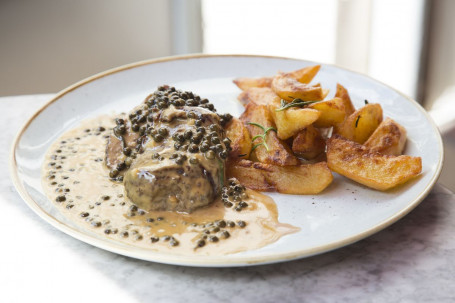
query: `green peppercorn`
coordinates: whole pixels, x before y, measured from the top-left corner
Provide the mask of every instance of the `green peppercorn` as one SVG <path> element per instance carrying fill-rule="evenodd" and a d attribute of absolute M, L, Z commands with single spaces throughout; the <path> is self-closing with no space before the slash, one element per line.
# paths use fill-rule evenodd
<path fill-rule="evenodd" d="M 227 151 L 224 150 L 219 153 L 219 157 L 222 159 L 226 159 L 228 156 L 228 155 Z"/>
<path fill-rule="evenodd" d="M 211 150 L 210 150 L 205 153 L 205 157 L 210 160 L 216 159 L 215 158 L 215 153 Z"/>
<path fill-rule="evenodd" d="M 193 135 L 192 131 L 190 130 L 186 130 L 184 133 L 184 138 L 186 139 L 190 139 Z"/>
<path fill-rule="evenodd" d="M 225 231 L 221 231 L 219 234 L 219 237 L 225 239 L 229 238 L 230 237 L 230 233 L 228 231 L 224 230 Z"/>
<path fill-rule="evenodd" d="M 209 145 L 206 143 L 202 143 L 199 148 L 201 152 L 205 152 L 209 150 Z"/>
<path fill-rule="evenodd" d="M 57 196 L 56 201 L 57 202 L 62 202 L 66 201 L 66 197 L 63 195 L 59 195 L 61 196 Z"/>
<path fill-rule="evenodd" d="M 247 203 L 243 201 L 242 200 L 239 204 L 240 207 L 244 208 L 248 207 L 248 203 Z"/>
<path fill-rule="evenodd" d="M 120 171 L 125 169 L 126 167 L 126 165 L 124 161 L 123 161 L 119 163 L 118 163 L 116 167 L 117 170 Z"/>
<path fill-rule="evenodd" d="M 182 134 L 178 134 L 177 137 L 177 141 L 181 143 L 183 143 L 185 140 L 185 136 Z"/>
<path fill-rule="evenodd" d="M 132 124 L 131 129 L 133 130 L 131 131 L 138 132 L 139 130 L 139 125 L 137 124 Z"/>
<path fill-rule="evenodd" d="M 220 144 L 216 144 L 215 146 L 215 150 L 218 152 L 220 152 L 224 150 L 222 145 Z"/>
<path fill-rule="evenodd" d="M 208 238 L 210 242 L 218 242 L 219 240 L 220 239 L 216 236 L 211 236 Z"/>
<path fill-rule="evenodd" d="M 131 149 L 130 147 L 127 147 L 123 148 L 123 153 L 125 156 L 129 156 L 131 153 Z"/>
<path fill-rule="evenodd" d="M 162 142 L 164 140 L 164 136 L 163 136 L 159 134 L 158 134 L 154 136 L 153 137 L 154 141 L 157 142 Z"/>
<path fill-rule="evenodd" d="M 198 146 L 195 144 L 190 144 L 188 148 L 188 151 L 192 153 L 197 153 L 199 150 Z"/>
<path fill-rule="evenodd" d="M 134 212 L 138 210 L 138 207 L 135 205 L 131 205 L 129 208 L 129 210 Z"/>
<path fill-rule="evenodd" d="M 199 163 L 198 159 L 194 157 L 193 157 L 189 159 L 189 163 L 194 165 Z"/>
<path fill-rule="evenodd" d="M 158 131 L 159 134 L 164 137 L 168 135 L 168 129 L 165 127 L 161 127 Z"/>
<path fill-rule="evenodd" d="M 221 228 L 227 227 L 226 226 L 226 221 L 222 220 L 217 220 L 219 221 L 215 221 L 215 225 Z"/>

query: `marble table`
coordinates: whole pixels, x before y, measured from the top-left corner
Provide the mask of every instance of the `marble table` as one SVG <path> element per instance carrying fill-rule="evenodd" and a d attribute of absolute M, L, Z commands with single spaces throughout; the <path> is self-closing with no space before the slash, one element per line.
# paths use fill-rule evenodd
<path fill-rule="evenodd" d="M 239 268 L 196 268 L 166 265 L 136 260 L 98 249 L 68 236 L 43 221 L 27 207 L 15 190 L 9 176 L 7 161 L 12 139 L 19 128 L 30 115 L 53 95 L 37 95 L 0 98 L 0 103 L 3 113 L 1 121 L 0 196 L 0 227 L 2 243 L 0 247 L 0 302 L 455 302 L 455 195 L 440 185 L 436 186 L 430 194 L 419 206 L 403 219 L 384 230 L 366 239 L 344 248 L 309 258 L 279 264 Z"/>

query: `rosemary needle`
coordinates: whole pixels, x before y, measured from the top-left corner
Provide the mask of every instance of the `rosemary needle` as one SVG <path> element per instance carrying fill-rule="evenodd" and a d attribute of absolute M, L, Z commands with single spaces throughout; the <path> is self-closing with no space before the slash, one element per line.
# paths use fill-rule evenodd
<path fill-rule="evenodd" d="M 289 103 L 288 103 L 283 99 L 281 99 L 281 107 L 276 109 L 275 111 L 277 112 L 285 110 L 292 107 L 303 107 L 313 103 L 319 102 L 321 101 L 304 101 L 298 98 L 295 99 Z"/>
<path fill-rule="evenodd" d="M 253 151 L 258 147 L 262 145 L 266 148 L 267 151 L 269 151 L 269 148 L 266 142 L 266 136 L 268 132 L 272 130 L 276 132 L 277 131 L 274 127 L 270 127 L 266 128 L 262 125 L 254 122 L 248 122 L 249 125 L 252 125 L 260 128 L 263 130 L 263 134 L 261 134 L 257 135 L 252 138 L 252 142 L 253 142 L 258 138 L 262 138 L 262 142 L 256 144 L 252 147 L 251 151 Z"/>

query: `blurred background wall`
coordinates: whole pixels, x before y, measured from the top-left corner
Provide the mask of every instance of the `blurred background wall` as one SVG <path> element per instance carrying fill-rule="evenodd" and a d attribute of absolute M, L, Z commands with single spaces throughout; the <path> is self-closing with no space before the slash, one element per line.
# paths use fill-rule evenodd
<path fill-rule="evenodd" d="M 446 142 L 446 155 L 455 153 L 455 134 L 453 122 L 455 118 L 455 24 L 452 14 L 455 10 L 455 1 L 451 0 L 159 0 L 38 0 L 0 0 L 0 96 L 56 92 L 77 81 L 96 73 L 121 65 L 152 58 L 181 54 L 196 53 L 224 54 L 231 53 L 285 56 L 333 64 L 367 74 L 398 89 L 432 110 L 445 133 L 454 137 Z M 455 190 L 455 178 L 450 178 L 449 172 L 455 170 L 455 161 L 446 163 L 445 175 Z"/>

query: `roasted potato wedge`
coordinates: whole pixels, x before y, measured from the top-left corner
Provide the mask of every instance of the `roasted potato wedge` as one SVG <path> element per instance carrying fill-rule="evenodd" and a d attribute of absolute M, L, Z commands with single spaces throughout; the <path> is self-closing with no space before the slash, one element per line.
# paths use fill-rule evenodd
<path fill-rule="evenodd" d="M 264 77 L 256 78 L 240 77 L 242 78 L 237 78 L 232 81 L 242 90 L 246 90 L 250 88 L 263 87 L 270 87 L 273 79 L 273 77 Z"/>
<path fill-rule="evenodd" d="M 285 166 L 285 167 L 245 160 L 241 160 L 227 166 L 227 173 L 228 177 L 234 177 L 238 179 L 240 183 L 251 189 L 262 191 L 276 191 L 287 194 L 317 194 L 324 190 L 332 182 L 333 177 L 325 162 L 319 162 L 315 164 L 309 164 L 294 166 Z"/>
<path fill-rule="evenodd" d="M 349 140 L 362 144 L 366 142 L 367 140 L 376 129 L 382 121 L 383 117 L 382 109 L 380 104 L 367 104 L 363 107 L 351 114 L 342 124 L 337 131 L 337 133 Z"/>
<path fill-rule="evenodd" d="M 331 170 L 366 186 L 379 190 L 384 191 L 406 182 L 421 173 L 422 168 L 421 157 L 384 155 L 370 150 L 366 147 L 337 135 L 333 135 L 327 142 L 327 162 L 328 166 Z"/>
<path fill-rule="evenodd" d="M 373 151 L 388 155 L 393 155 L 397 156 L 402 154 L 406 141 L 406 135 L 407 133 L 405 128 L 390 118 L 386 118 L 377 128 L 369 138 L 363 145 Z"/>
<path fill-rule="evenodd" d="M 298 82 L 307 84 L 311 82 L 312 80 L 316 75 L 320 69 L 321 65 L 314 65 L 316 66 L 311 66 L 296 70 L 291 72 L 285 73 L 284 74 L 284 75 L 292 78 L 298 81 Z"/>
<path fill-rule="evenodd" d="M 309 160 L 315 158 L 319 155 L 325 151 L 325 141 L 318 130 L 312 125 L 310 125 L 298 133 L 293 140 L 292 147 L 292 151 L 299 156 Z"/>
<path fill-rule="evenodd" d="M 272 88 L 279 97 L 287 101 L 292 101 L 297 98 L 306 101 L 319 101 L 324 99 L 328 93 L 328 90 L 324 90 L 319 86 L 311 86 L 307 84 L 301 83 L 294 79 L 288 76 L 280 74 L 274 77 L 272 84 Z"/>
<path fill-rule="evenodd" d="M 300 161 L 295 157 L 287 144 L 278 138 L 275 131 L 269 131 L 265 137 L 266 138 L 265 142 L 267 145 L 263 144 L 254 149 L 253 153 L 255 158 L 259 161 L 265 163 L 273 164 L 281 166 L 292 165 L 297 165 Z M 252 122 L 261 125 L 266 129 L 270 127 L 276 127 L 273 121 L 273 119 L 266 105 L 258 105 L 250 101 L 247 105 L 243 114 L 241 115 L 240 120 L 246 124 L 251 138 L 254 138 L 255 136 L 264 134 L 264 131 L 259 127 L 247 123 Z M 253 143 L 253 145 L 263 142 L 261 138 L 257 138 Z"/>
<path fill-rule="evenodd" d="M 253 102 L 260 105 L 267 105 L 271 103 L 276 100 L 278 102 L 280 102 L 280 98 L 271 88 L 263 87 L 255 87 L 247 89 L 239 94 L 238 99 L 244 106 L 250 102 Z"/>
<path fill-rule="evenodd" d="M 335 97 L 335 98 L 328 100 L 315 103 L 309 105 L 308 108 L 318 110 L 321 114 L 317 120 L 315 121 L 314 126 L 322 128 L 332 127 L 341 123 L 346 119 L 346 111 L 344 103 L 345 103 L 341 98 Z"/>
<path fill-rule="evenodd" d="M 294 136 L 301 130 L 305 128 L 313 123 L 318 120 L 321 114 L 318 110 L 307 108 L 289 108 L 285 110 L 281 111 L 276 111 L 281 107 L 281 103 L 280 99 L 276 99 L 268 105 L 269 109 L 274 121 L 277 128 L 277 135 L 279 139 L 285 140 Z"/>
<path fill-rule="evenodd" d="M 352 114 L 355 110 L 355 108 L 351 100 L 348 92 L 346 88 L 339 84 L 337 84 L 336 90 L 335 97 L 341 98 L 343 100 L 346 112 L 346 117 L 347 117 Z"/>
<path fill-rule="evenodd" d="M 231 150 L 229 154 L 229 158 L 236 159 L 243 158 L 248 159 L 250 154 L 252 145 L 251 144 L 251 138 L 248 130 L 242 121 L 236 118 L 232 118 L 232 120 L 225 126 L 226 135 L 231 141 Z"/>

